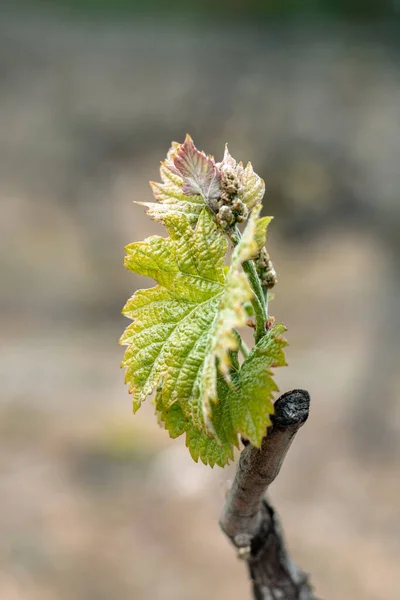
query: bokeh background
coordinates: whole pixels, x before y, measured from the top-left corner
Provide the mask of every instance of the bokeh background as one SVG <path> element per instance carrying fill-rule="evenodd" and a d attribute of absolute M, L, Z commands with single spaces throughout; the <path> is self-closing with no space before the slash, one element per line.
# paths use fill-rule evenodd
<path fill-rule="evenodd" d="M 119 310 L 141 282 L 123 269 L 124 245 L 161 230 L 131 201 L 151 199 L 148 179 L 158 179 L 158 165 L 173 140 L 181 141 L 189 131 L 198 147 L 220 158 L 227 140 L 234 157 L 250 161 L 266 182 L 265 212 L 277 216 L 270 228 L 270 250 L 280 277 L 271 312 L 289 326 L 288 368 L 276 374 L 282 391 L 301 386 L 312 393 L 312 415 L 298 437 L 270 494 L 282 517 L 292 555 L 311 575 L 319 596 L 328 600 L 359 599 L 384 600 L 397 597 L 400 552 L 399 481 L 400 429 L 400 306 L 400 4 L 395 1 L 234 0 L 217 2 L 56 0 L 45 2 L 2 2 L 0 22 L 0 326 L 0 599 L 5 600 L 189 600 L 250 598 L 246 571 L 219 530 L 217 520 L 233 470 L 210 469 L 192 462 L 182 440 L 172 442 L 157 426 L 149 401 L 134 418 L 119 366 L 123 351 L 116 343 L 126 323 Z"/>

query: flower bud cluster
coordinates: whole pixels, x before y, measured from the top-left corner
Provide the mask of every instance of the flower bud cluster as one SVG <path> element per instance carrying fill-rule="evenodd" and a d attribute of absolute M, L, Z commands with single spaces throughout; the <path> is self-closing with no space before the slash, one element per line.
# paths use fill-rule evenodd
<path fill-rule="evenodd" d="M 234 168 L 226 166 L 220 171 L 221 175 L 220 187 L 221 193 L 219 197 L 209 201 L 210 208 L 216 213 L 216 222 L 224 229 L 231 229 L 238 223 L 244 222 L 248 216 L 248 207 L 241 201 L 240 196 L 242 190 L 240 182 Z"/>
<path fill-rule="evenodd" d="M 270 289 L 276 285 L 277 281 L 277 275 L 267 250 L 264 246 L 255 259 L 255 263 L 262 287 Z"/>

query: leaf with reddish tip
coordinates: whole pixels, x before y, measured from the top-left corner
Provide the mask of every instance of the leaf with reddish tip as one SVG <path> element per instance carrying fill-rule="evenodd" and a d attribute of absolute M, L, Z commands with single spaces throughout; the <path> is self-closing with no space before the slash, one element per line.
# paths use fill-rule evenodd
<path fill-rule="evenodd" d="M 207 201 L 212 198 L 218 198 L 220 195 L 220 176 L 213 158 L 198 150 L 195 146 L 191 137 L 187 135 L 185 140 L 176 153 L 173 158 L 174 172 L 183 178 L 183 185 L 182 190 L 187 196 L 199 194 Z"/>
<path fill-rule="evenodd" d="M 234 168 L 235 168 L 237 164 L 236 161 L 231 155 L 228 148 L 228 144 L 225 144 L 224 156 L 223 159 L 222 163 L 218 163 L 217 167 L 218 166 L 228 166 Z"/>

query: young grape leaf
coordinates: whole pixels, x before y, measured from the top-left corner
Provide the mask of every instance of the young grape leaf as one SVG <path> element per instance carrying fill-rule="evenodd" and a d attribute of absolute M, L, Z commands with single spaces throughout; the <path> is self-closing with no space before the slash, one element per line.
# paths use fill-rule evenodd
<path fill-rule="evenodd" d="M 163 183 L 150 182 L 154 197 L 160 203 L 138 203 L 147 207 L 147 213 L 155 220 L 163 222 L 166 215 L 171 214 L 184 214 L 188 216 L 192 224 L 196 223 L 201 212 L 210 198 L 215 198 L 220 195 L 219 182 L 220 178 L 214 159 L 197 150 L 190 136 L 188 134 L 183 144 L 173 143 L 168 153 L 165 161 L 161 163 L 160 173 Z"/>
<path fill-rule="evenodd" d="M 286 328 L 281 324 L 275 324 L 250 352 L 239 371 L 233 374 L 232 379 L 233 387 L 229 387 L 223 377 L 218 376 L 218 403 L 212 405 L 211 421 L 218 440 L 212 438 L 207 432 L 197 429 L 190 419 L 186 419 L 179 404 L 175 403 L 168 410 L 163 407 L 161 399 L 157 394 L 157 405 L 160 420 L 164 423 L 171 437 L 175 438 L 186 432 L 186 444 L 193 458 L 197 462 L 199 458 L 206 464 L 223 466 L 233 459 L 233 448 L 238 446 L 238 434 L 250 441 L 255 446 L 259 448 L 267 428 L 271 424 L 270 416 L 274 411 L 272 401 L 273 394 L 278 389 L 272 377 L 272 368 L 286 365 L 284 349 L 287 344 L 282 335 Z"/>
<path fill-rule="evenodd" d="M 263 294 L 253 267 L 247 262 L 258 257 L 266 242 L 266 230 L 271 217 L 259 218 L 265 183 L 254 172 L 250 163 L 245 168 L 231 157 L 226 146 L 223 162 L 216 164 L 213 158 L 197 150 L 188 135 L 183 144 L 173 143 L 166 160 L 160 167 L 162 183 L 150 182 L 156 203 L 144 203 L 150 216 L 166 226 L 169 237 L 152 236 L 143 241 L 127 245 L 126 267 L 136 273 L 153 278 L 158 285 L 148 290 L 138 290 L 126 304 L 122 312 L 133 321 L 121 337 L 120 343 L 127 346 L 122 364 L 126 369 L 125 380 L 133 397 L 133 411 L 137 411 L 143 401 L 155 391 L 156 414 L 173 439 L 185 433 L 187 446 L 195 462 L 201 460 L 206 464 L 223 466 L 233 458 L 234 446 L 238 447 L 238 436 L 242 435 L 256 446 L 260 445 L 273 410 L 272 395 L 277 388 L 272 379 L 271 367 L 285 364 L 283 349 L 286 343 L 282 336 L 284 329 L 281 324 L 264 331 Z M 247 324 L 249 315 L 256 317 L 258 342 L 240 366 L 238 354 L 241 340 L 237 329 Z M 226 232 L 235 245 L 229 267 L 224 265 L 228 249 Z M 241 237 L 236 225 L 247 218 L 249 210 L 251 215 Z"/>
<path fill-rule="evenodd" d="M 257 255 L 260 250 L 265 244 L 267 227 L 272 217 L 258 218 L 261 211 L 261 205 L 258 205 L 252 212 L 241 238 L 232 255 L 231 266 L 226 275 L 226 286 L 227 292 L 221 300 L 218 316 L 215 325 L 215 333 L 213 340 L 212 348 L 205 365 L 206 377 L 210 368 L 213 373 L 215 358 L 219 358 L 219 369 L 229 382 L 229 372 L 230 362 L 229 353 L 236 350 L 238 346 L 237 337 L 234 331 L 236 327 L 244 326 L 248 319 L 248 314 L 244 304 L 252 298 L 253 294 L 251 287 L 246 275 L 240 270 L 241 264 Z"/>
<path fill-rule="evenodd" d="M 186 418 L 179 403 L 174 404 L 166 409 L 163 405 L 161 395 L 157 391 L 156 400 L 156 407 L 159 420 L 169 432 L 171 438 L 175 439 L 186 432 L 186 444 L 195 463 L 200 459 L 203 463 L 212 467 L 216 464 L 222 468 L 233 459 L 233 447 L 239 447 L 237 434 L 233 428 L 230 412 L 230 408 L 224 396 L 225 385 L 221 394 L 221 400 L 212 406 L 212 421 L 217 439 L 204 430 L 196 428 L 191 419 Z M 222 378 L 218 377 L 218 389 L 221 390 Z"/>
<path fill-rule="evenodd" d="M 133 321 L 121 338 L 121 343 L 128 346 L 122 363 L 126 368 L 126 379 L 133 397 L 133 407 L 135 412 L 144 399 L 161 383 L 160 399 L 167 409 L 178 401 L 186 418 L 191 419 L 198 430 L 206 424 L 212 432 L 210 403 L 217 401 L 217 362 L 222 373 L 229 379 L 229 350 L 237 350 L 238 342 L 232 330 L 245 324 L 247 320 L 247 313 L 243 305 L 252 298 L 253 292 L 245 275 L 240 270 L 241 263 L 248 258 L 250 245 L 246 231 L 233 254 L 232 264 L 226 273 L 224 266 L 227 244 L 224 234 L 218 229 L 209 211 L 204 209 L 194 230 L 187 215 L 167 215 L 165 221 L 170 238 L 155 236 L 127 246 L 126 267 L 136 273 L 151 277 L 159 284 L 155 288 L 137 291 L 123 309 L 123 313 Z M 253 230 L 258 219 L 254 215 L 247 226 Z"/>
<path fill-rule="evenodd" d="M 166 216 L 170 214 L 185 214 L 189 219 L 192 225 L 195 225 L 204 206 L 221 198 L 221 174 L 227 170 L 231 171 L 238 182 L 239 186 L 237 199 L 245 204 L 249 210 L 260 203 L 265 191 L 264 181 L 255 173 L 250 162 L 244 169 L 242 162 L 238 163 L 230 155 L 227 146 L 225 150 L 224 158 L 221 163 L 215 163 L 213 157 L 207 155 L 196 148 L 191 138 L 188 134 L 183 144 L 173 143 L 168 153 L 165 161 L 161 163 L 160 172 L 162 183 L 150 182 L 154 197 L 157 202 L 137 202 L 147 208 L 147 214 L 157 221 L 164 222 Z"/>
<path fill-rule="evenodd" d="M 182 190 L 187 195 L 200 194 L 206 202 L 213 198 L 218 198 L 220 194 L 220 176 L 213 158 L 198 150 L 195 146 L 191 138 L 188 134 L 183 144 L 178 146 L 176 153 L 173 156 L 173 165 L 170 166 L 171 171 L 181 177 L 183 181 Z"/>
<path fill-rule="evenodd" d="M 171 214 L 183 214 L 187 215 L 193 225 L 196 223 L 201 212 L 206 204 L 200 195 L 187 196 L 182 189 L 183 183 L 183 179 L 179 176 L 175 174 L 166 166 L 168 162 L 168 156 L 167 161 L 161 164 L 160 172 L 163 183 L 150 182 L 154 197 L 159 203 L 149 202 L 138 202 L 138 204 L 145 206 L 150 217 L 157 221 L 163 222 L 166 215 Z"/>
<path fill-rule="evenodd" d="M 271 424 L 270 417 L 273 412 L 272 396 L 278 388 L 272 377 L 272 367 L 286 366 L 286 362 L 283 350 L 288 343 L 282 336 L 286 328 L 281 324 L 276 324 L 268 330 L 267 334 L 255 345 L 246 358 L 234 382 L 235 387 L 226 391 L 226 401 L 229 406 L 231 422 L 234 430 L 251 442 L 254 446 L 259 447 L 266 432 L 266 428 Z"/>

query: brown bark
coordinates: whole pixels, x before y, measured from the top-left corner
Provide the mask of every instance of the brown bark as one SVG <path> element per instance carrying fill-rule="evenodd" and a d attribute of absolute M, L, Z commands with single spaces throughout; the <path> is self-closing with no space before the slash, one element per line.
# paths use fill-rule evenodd
<path fill-rule="evenodd" d="M 253 587 L 253 599 L 258 600 L 317 600 L 308 581 L 308 577 L 294 563 L 287 552 L 282 531 L 275 511 L 264 497 L 269 486 L 277 477 L 287 452 L 298 430 L 308 418 L 310 399 L 308 392 L 301 390 L 294 390 L 281 396 L 275 403 L 275 413 L 270 427 L 260 449 L 247 444 L 241 454 L 234 482 L 227 496 L 220 522 L 221 528 L 237 549 L 239 557 L 243 558 L 247 563 Z"/>

